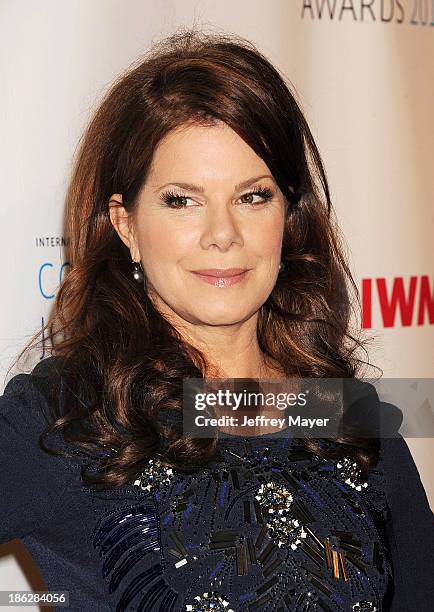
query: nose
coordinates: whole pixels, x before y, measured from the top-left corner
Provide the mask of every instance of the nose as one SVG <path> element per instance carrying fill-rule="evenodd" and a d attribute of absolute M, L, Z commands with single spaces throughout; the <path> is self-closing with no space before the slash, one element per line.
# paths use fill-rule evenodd
<path fill-rule="evenodd" d="M 223 250 L 227 250 L 234 242 L 241 245 L 243 244 L 242 234 L 239 222 L 236 218 L 234 209 L 232 204 L 222 201 L 215 200 L 209 203 L 203 217 L 203 226 L 201 234 L 201 244 L 202 248 L 209 248 L 210 245 L 214 245 Z"/>

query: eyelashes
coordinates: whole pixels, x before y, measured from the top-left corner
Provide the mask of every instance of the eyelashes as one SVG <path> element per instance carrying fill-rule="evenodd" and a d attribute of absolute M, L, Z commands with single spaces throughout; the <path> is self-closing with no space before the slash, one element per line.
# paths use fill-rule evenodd
<path fill-rule="evenodd" d="M 163 202 L 167 207 L 177 209 L 187 208 L 185 201 L 191 199 L 187 196 L 181 193 L 169 190 L 162 193 L 160 197 Z M 244 202 L 244 204 L 254 207 L 269 202 L 274 196 L 274 191 L 267 187 L 258 186 L 258 187 L 252 189 L 240 196 L 240 199 L 248 197 L 259 196 L 262 200 L 258 202 Z"/>

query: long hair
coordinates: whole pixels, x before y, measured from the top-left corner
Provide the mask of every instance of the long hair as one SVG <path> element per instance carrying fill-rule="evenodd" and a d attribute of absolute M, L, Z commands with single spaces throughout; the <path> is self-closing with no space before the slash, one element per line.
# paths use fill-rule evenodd
<path fill-rule="evenodd" d="M 216 439 L 192 439 L 160 418 L 168 408 L 182 414 L 183 378 L 202 378 L 210 365 L 205 355 L 187 342 L 153 304 L 143 287 L 132 278 L 130 250 L 120 239 L 109 219 L 109 196 L 120 192 L 127 211 L 134 212 L 141 186 L 145 183 L 158 142 L 174 129 L 185 124 L 212 125 L 216 122 L 226 123 L 266 162 L 288 204 L 281 252 L 285 268 L 259 312 L 257 334 L 261 351 L 279 363 L 287 376 L 356 378 L 364 361 L 355 355 L 367 342 L 350 329 L 350 316 L 361 308 L 358 290 L 346 261 L 344 243 L 334 218 L 328 183 L 321 156 L 295 94 L 279 72 L 252 43 L 238 36 L 181 29 L 159 42 L 111 84 L 85 130 L 77 148 L 66 198 L 65 234 L 70 238 L 66 254 L 70 267 L 57 292 L 54 307 L 42 333 L 57 360 L 59 374 L 66 383 L 67 397 L 44 436 L 61 429 L 66 440 L 85 451 L 97 447 L 113 449 L 104 460 L 104 469 L 96 476 L 85 475 L 87 484 L 115 486 L 130 482 L 139 469 L 159 451 L 161 439 L 166 443 L 164 461 L 175 467 L 204 464 L 216 455 Z M 315 454 L 353 455 L 365 474 L 378 460 L 378 439 L 337 437 L 334 451 L 326 450 L 319 440 L 307 438 L 301 442 Z"/>

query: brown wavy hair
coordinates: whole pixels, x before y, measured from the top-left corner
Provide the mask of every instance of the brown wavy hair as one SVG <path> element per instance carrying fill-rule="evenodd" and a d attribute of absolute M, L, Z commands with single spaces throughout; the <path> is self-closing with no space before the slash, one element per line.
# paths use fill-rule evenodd
<path fill-rule="evenodd" d="M 66 198 L 65 234 L 70 238 L 66 255 L 70 267 L 59 288 L 49 320 L 29 344 L 42 333 L 56 359 L 56 368 L 63 381 L 63 408 L 56 406 L 55 419 L 41 440 L 51 431 L 62 430 L 65 439 L 84 451 L 99 447 L 111 449 L 98 476 L 85 475 L 86 484 L 110 487 L 130 482 L 144 464 L 158 453 L 162 439 L 166 444 L 162 460 L 175 467 L 204 464 L 216 455 L 217 439 L 192 439 L 159 418 L 167 408 L 182 414 L 183 378 L 201 378 L 211 365 L 199 350 L 189 344 L 153 305 L 146 292 L 131 276 L 131 254 L 110 223 L 108 202 L 112 193 L 121 193 L 126 210 L 133 212 L 139 192 L 147 177 L 155 149 L 162 138 L 177 127 L 189 123 L 212 125 L 217 121 L 226 123 L 266 162 L 288 203 L 282 248 L 285 269 L 259 313 L 257 333 L 260 349 L 280 365 L 287 376 L 355 378 L 365 362 L 355 355 L 359 349 L 366 351 L 361 331 L 350 333 L 350 316 L 360 310 L 359 292 L 347 264 L 342 237 L 334 219 L 329 188 L 321 157 L 295 94 L 277 69 L 249 41 L 234 35 L 201 32 L 182 29 L 158 42 L 111 85 L 93 115 L 78 145 Z M 318 455 L 337 456 L 352 454 L 365 474 L 378 460 L 378 439 L 341 437 L 335 439 L 335 449 L 327 449 L 317 439 L 300 439 L 307 448 Z"/>

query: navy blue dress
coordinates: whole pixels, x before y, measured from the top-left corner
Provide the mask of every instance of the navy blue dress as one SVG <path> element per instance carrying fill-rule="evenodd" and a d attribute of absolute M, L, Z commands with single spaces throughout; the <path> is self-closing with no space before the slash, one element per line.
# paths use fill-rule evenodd
<path fill-rule="evenodd" d="M 0 544 L 20 538 L 38 564 L 50 591 L 69 590 L 70 606 L 55 608 L 87 612 L 129 611 L 164 612 L 197 611 L 274 612 L 323 610 L 327 612 L 354 611 L 428 612 L 434 609 L 434 517 L 407 444 L 402 437 L 382 439 L 380 460 L 365 482 L 350 457 L 339 460 L 324 459 L 304 449 L 298 440 L 284 435 L 284 431 L 257 437 L 228 436 L 219 440 L 219 455 L 211 464 L 190 474 L 175 472 L 153 460 L 127 485 L 114 489 L 93 490 L 83 485 L 80 469 L 90 459 L 56 435 L 56 444 L 68 448 L 71 458 L 50 456 L 37 446 L 38 435 L 47 427 L 47 398 L 29 374 L 17 374 L 8 383 L 0 400 Z"/>

